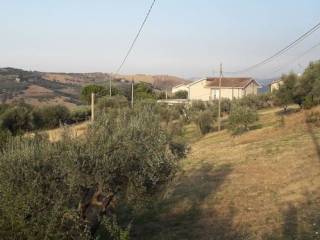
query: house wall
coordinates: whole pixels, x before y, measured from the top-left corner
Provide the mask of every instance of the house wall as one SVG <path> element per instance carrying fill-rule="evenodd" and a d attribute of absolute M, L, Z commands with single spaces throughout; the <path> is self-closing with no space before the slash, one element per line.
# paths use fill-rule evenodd
<path fill-rule="evenodd" d="M 278 82 L 271 83 L 270 86 L 270 91 L 273 92 L 279 89 L 281 84 L 284 83 L 282 81 L 278 81 Z"/>
<path fill-rule="evenodd" d="M 179 91 L 188 91 L 188 87 L 185 85 L 181 85 L 183 86 L 173 87 L 172 89 L 172 93 L 175 93 Z"/>
<path fill-rule="evenodd" d="M 234 99 L 241 98 L 244 94 L 244 93 L 243 89 L 237 88 L 222 88 L 221 91 L 221 98 L 231 99 L 230 100 Z M 211 89 L 212 93 L 212 100 L 215 100 L 214 93 L 214 88 Z M 219 95 L 217 95 L 216 98 L 217 100 L 219 97 Z M 219 91 L 218 87 L 217 90 L 218 91 Z"/>
<path fill-rule="evenodd" d="M 200 81 L 191 85 L 189 85 L 189 99 L 192 100 L 201 100 L 206 101 L 210 100 L 211 93 L 211 89 L 209 88 L 205 88 L 206 82 L 206 80 L 201 80 L 203 81 Z"/>
<path fill-rule="evenodd" d="M 219 88 L 209 88 L 205 87 L 206 85 L 206 80 L 202 80 L 189 86 L 189 99 L 192 100 L 200 100 L 207 101 L 217 99 L 219 98 Z M 235 99 L 241 98 L 246 95 L 251 95 L 249 94 L 257 95 L 258 91 L 258 85 L 253 82 L 252 81 L 245 89 L 239 88 L 221 88 L 221 98 L 226 98 L 231 100 L 235 98 L 237 98 Z"/>
<path fill-rule="evenodd" d="M 253 82 L 251 82 L 244 90 L 244 94 L 247 95 L 257 95 L 258 91 L 258 86 Z"/>

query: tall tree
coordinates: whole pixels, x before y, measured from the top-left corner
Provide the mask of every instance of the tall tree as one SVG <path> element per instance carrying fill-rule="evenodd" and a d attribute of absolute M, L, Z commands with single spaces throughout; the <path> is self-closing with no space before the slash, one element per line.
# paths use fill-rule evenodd
<path fill-rule="evenodd" d="M 106 96 L 108 92 L 106 88 L 102 86 L 93 84 L 83 87 L 81 93 L 81 99 L 87 103 L 89 104 L 91 101 L 91 94 L 94 93 L 95 93 L 97 97 Z"/>
<path fill-rule="evenodd" d="M 281 77 L 282 83 L 278 91 L 276 93 L 276 97 L 277 103 L 283 107 L 286 112 L 288 105 L 294 103 L 295 98 L 295 94 L 297 87 L 298 80 L 298 76 L 296 74 L 292 73 L 288 74 L 290 75 L 284 75 Z"/>

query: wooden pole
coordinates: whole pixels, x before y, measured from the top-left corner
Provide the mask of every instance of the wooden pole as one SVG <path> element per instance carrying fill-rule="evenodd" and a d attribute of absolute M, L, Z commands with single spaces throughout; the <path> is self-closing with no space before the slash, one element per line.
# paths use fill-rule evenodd
<path fill-rule="evenodd" d="M 94 104 L 95 98 L 95 94 L 93 93 L 91 93 L 91 122 L 95 121 L 94 120 L 94 116 L 95 118 L 94 113 L 94 106 L 95 102 Z"/>
<path fill-rule="evenodd" d="M 112 79 L 111 81 L 112 77 L 110 75 L 109 78 L 110 76 L 109 81 L 109 94 L 111 98 L 112 94 L 112 82 L 111 84 Z"/>
<path fill-rule="evenodd" d="M 132 80 L 131 87 L 131 106 L 133 109 L 134 99 L 134 80 Z"/>
<path fill-rule="evenodd" d="M 218 131 L 222 130 L 221 129 L 221 89 L 222 73 L 222 63 L 220 63 L 220 70 L 219 85 L 219 95 L 218 110 Z"/>

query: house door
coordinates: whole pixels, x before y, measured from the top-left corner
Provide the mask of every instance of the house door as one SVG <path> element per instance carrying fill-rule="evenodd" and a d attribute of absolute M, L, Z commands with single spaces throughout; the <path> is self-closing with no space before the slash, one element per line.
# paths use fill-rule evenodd
<path fill-rule="evenodd" d="M 212 99 L 215 100 L 219 99 L 219 89 L 212 89 Z"/>

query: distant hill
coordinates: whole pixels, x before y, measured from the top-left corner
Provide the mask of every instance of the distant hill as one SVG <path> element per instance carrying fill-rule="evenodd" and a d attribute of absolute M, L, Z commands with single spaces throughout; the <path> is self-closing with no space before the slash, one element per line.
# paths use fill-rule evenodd
<path fill-rule="evenodd" d="M 118 78 L 124 79 L 130 81 L 140 82 L 144 82 L 152 84 L 155 88 L 164 90 L 167 89 L 171 89 L 172 87 L 180 84 L 189 82 L 188 80 L 174 76 L 166 75 L 152 75 L 140 74 L 137 74 L 133 75 L 117 75 L 113 77 Z"/>
<path fill-rule="evenodd" d="M 129 75 L 112 75 L 108 73 L 59 73 L 49 72 L 27 71 L 21 69 L 11 68 L 0 68 L 0 101 L 3 103 L 9 103 L 13 101 L 18 101 L 22 99 L 26 102 L 35 105 L 63 104 L 71 108 L 81 104 L 80 97 L 81 88 L 85 85 L 90 84 L 107 84 L 111 77 L 114 84 L 123 89 L 128 87 L 132 80 L 136 82 L 145 82 L 150 84 L 156 89 L 164 90 L 169 89 L 176 85 L 187 82 L 187 80 L 178 77 L 166 75 L 147 75 L 143 74 Z"/>

